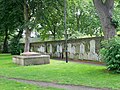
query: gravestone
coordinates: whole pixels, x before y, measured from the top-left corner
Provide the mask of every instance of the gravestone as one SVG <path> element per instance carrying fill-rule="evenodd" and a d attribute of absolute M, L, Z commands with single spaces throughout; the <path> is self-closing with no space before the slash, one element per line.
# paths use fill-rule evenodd
<path fill-rule="evenodd" d="M 90 52 L 88 54 L 88 58 L 91 60 L 98 60 L 98 55 L 95 51 L 95 40 L 91 40 L 90 43 Z"/>
<path fill-rule="evenodd" d="M 88 57 L 86 52 L 85 51 L 85 46 L 82 42 L 80 45 L 80 55 L 79 59 L 84 60 L 82 59 L 86 59 L 86 61 Z"/>
<path fill-rule="evenodd" d="M 68 47 L 68 49 L 67 47 L 69 54 L 71 51 L 71 44 L 69 42 Z"/>
<path fill-rule="evenodd" d="M 85 52 L 85 47 L 83 43 L 81 43 L 80 46 L 80 53 L 84 54 Z"/>
<path fill-rule="evenodd" d="M 56 51 L 57 57 L 60 57 L 60 47 L 61 46 L 57 45 L 57 53 Z"/>
<path fill-rule="evenodd" d="M 62 53 L 62 45 L 60 45 L 59 48 L 59 52 Z"/>
<path fill-rule="evenodd" d="M 45 47 L 43 46 L 41 46 L 41 52 L 45 53 Z"/>
<path fill-rule="evenodd" d="M 75 49 L 76 49 L 74 45 L 71 47 L 71 51 L 70 54 L 72 59 L 73 59 L 76 52 Z"/>
<path fill-rule="evenodd" d="M 79 43 L 75 45 L 75 52 L 74 56 L 75 60 L 78 60 L 79 59 L 79 55 L 80 49 Z"/>
<path fill-rule="evenodd" d="M 50 53 L 52 53 L 52 45 L 50 43 Z"/>

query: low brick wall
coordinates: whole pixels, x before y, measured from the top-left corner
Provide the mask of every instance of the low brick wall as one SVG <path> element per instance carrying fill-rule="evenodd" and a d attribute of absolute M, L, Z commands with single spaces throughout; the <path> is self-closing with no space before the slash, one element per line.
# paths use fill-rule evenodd
<path fill-rule="evenodd" d="M 90 38 L 86 38 L 76 39 L 68 40 L 68 45 L 67 43 L 68 49 L 68 57 L 71 59 L 75 59 L 79 60 L 77 59 L 84 60 L 95 60 L 99 61 L 99 53 L 98 55 L 101 46 L 100 43 L 102 39 L 103 41 L 103 37 L 94 37 Z M 64 58 L 65 58 L 65 40 L 60 40 L 56 41 L 52 41 L 38 42 L 31 43 L 31 51 L 43 53 L 46 53 L 50 54 L 51 57 Z"/>

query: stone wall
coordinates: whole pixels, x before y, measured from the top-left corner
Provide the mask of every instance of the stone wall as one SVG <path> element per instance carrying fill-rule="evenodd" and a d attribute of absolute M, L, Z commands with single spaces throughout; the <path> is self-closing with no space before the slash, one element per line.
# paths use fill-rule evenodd
<path fill-rule="evenodd" d="M 77 59 L 84 60 L 97 60 L 98 62 L 99 58 L 99 55 L 98 55 L 100 48 L 100 43 L 103 38 L 101 37 L 95 37 L 91 38 L 86 38 L 76 39 L 68 40 L 68 45 L 67 43 L 68 49 L 68 57 L 71 59 L 79 60 Z M 65 40 L 61 40 L 57 41 L 53 41 L 37 42 L 31 43 L 31 51 L 33 51 L 43 53 L 47 53 L 51 55 L 51 57 L 65 58 Z"/>

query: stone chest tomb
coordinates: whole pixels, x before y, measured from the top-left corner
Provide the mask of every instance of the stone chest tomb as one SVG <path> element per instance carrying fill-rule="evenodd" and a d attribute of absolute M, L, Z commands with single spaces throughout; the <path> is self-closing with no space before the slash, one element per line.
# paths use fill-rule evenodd
<path fill-rule="evenodd" d="M 48 55 L 42 55 L 38 53 L 32 52 L 25 52 L 27 53 L 22 53 L 22 55 L 13 56 L 13 62 L 19 65 L 26 66 L 31 65 L 35 65 L 48 64 L 50 63 L 50 56 Z"/>

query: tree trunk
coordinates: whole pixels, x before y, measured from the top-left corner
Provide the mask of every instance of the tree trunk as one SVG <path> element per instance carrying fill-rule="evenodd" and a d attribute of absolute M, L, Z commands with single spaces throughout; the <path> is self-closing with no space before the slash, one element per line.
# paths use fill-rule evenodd
<path fill-rule="evenodd" d="M 103 30 L 104 36 L 105 39 L 109 39 L 115 36 L 116 34 L 116 30 L 113 24 L 112 23 L 112 13 L 114 6 L 114 0 L 106 0 L 104 3 L 103 0 L 93 0 L 94 4 L 96 8 L 101 22 Z"/>
<path fill-rule="evenodd" d="M 30 36 L 31 32 L 28 26 L 26 26 L 25 31 L 26 31 L 25 34 L 25 43 L 24 52 L 29 52 L 30 46 Z M 25 23 L 29 21 L 29 14 L 27 2 L 28 1 L 24 0 L 24 17 Z"/>
<path fill-rule="evenodd" d="M 6 29 L 5 32 L 5 37 L 3 47 L 3 53 L 8 53 L 8 29 Z"/>

